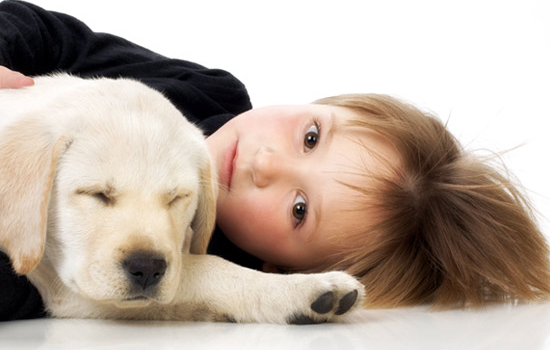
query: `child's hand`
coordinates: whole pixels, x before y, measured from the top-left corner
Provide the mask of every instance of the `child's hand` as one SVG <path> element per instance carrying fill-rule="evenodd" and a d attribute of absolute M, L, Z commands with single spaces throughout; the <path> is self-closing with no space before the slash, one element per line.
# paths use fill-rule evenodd
<path fill-rule="evenodd" d="M 8 88 L 12 89 L 24 87 L 33 85 L 34 83 L 33 79 L 22 74 L 18 72 L 13 71 L 5 67 L 0 66 L 0 89 Z"/>

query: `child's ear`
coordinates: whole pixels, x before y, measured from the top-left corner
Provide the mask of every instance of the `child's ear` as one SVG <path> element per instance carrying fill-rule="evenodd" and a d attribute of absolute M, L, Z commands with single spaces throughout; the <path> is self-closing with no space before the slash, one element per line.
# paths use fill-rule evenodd
<path fill-rule="evenodd" d="M 20 274 L 26 274 L 34 269 L 42 257 L 46 240 L 47 210 L 49 199 L 57 162 L 60 156 L 67 148 L 70 143 L 67 137 L 62 136 L 57 138 L 47 132 L 40 121 L 26 120 L 21 121 L 3 130 L 0 137 L 0 244 L 11 259 L 14 270 Z"/>

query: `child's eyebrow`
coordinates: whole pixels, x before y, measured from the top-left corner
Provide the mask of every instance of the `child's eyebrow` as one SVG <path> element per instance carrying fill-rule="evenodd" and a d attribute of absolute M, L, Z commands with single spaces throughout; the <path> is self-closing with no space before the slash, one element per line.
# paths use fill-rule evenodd
<path fill-rule="evenodd" d="M 319 231 L 319 225 L 322 215 L 322 201 L 323 197 L 321 194 L 319 197 L 318 195 L 318 200 L 315 206 L 313 206 L 313 214 L 314 212 L 312 223 L 312 231 L 308 238 L 308 241 L 312 241 L 315 240 L 318 235 Z"/>
<path fill-rule="evenodd" d="M 327 122 L 325 135 L 327 136 L 331 136 L 334 134 L 336 127 L 335 129 L 336 119 L 335 112 L 331 112 Z"/>
<path fill-rule="evenodd" d="M 317 237 L 318 233 L 319 224 L 323 214 L 323 205 L 324 193 L 320 192 L 317 187 L 315 191 L 319 191 L 317 196 L 315 196 L 315 200 L 310 207 L 312 207 L 313 216 L 311 225 L 311 232 L 307 239 L 307 241 L 311 242 Z M 322 131 L 323 134 L 321 138 L 322 146 L 327 153 L 332 143 L 335 129 L 336 117 L 334 112 L 331 112 L 329 116 L 323 126 Z"/>

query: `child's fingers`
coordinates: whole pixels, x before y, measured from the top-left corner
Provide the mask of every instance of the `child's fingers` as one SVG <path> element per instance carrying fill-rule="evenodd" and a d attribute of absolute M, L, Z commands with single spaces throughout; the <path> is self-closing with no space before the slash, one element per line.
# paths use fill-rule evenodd
<path fill-rule="evenodd" d="M 18 72 L 13 71 L 5 67 L 0 66 L 0 88 L 19 88 L 27 86 L 30 86 L 34 84 L 34 80 L 33 79 L 22 74 Z"/>

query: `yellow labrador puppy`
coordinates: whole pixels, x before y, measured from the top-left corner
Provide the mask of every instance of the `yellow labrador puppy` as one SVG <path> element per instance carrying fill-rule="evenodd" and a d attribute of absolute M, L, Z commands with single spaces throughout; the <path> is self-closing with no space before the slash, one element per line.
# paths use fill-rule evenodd
<path fill-rule="evenodd" d="M 278 275 L 249 270 L 205 253 L 215 219 L 216 180 L 202 132 L 190 123 L 159 93 L 138 82 L 126 79 L 102 79 L 86 80 L 63 74 L 37 78 L 35 86 L 26 89 L 0 91 L 0 246 L 10 257 L 17 273 L 26 275 L 38 289 L 50 314 L 56 317 L 234 321 L 243 322 L 304 323 L 334 321 L 359 305 L 363 296 L 363 287 L 352 277 L 342 272 L 308 275 Z"/>

